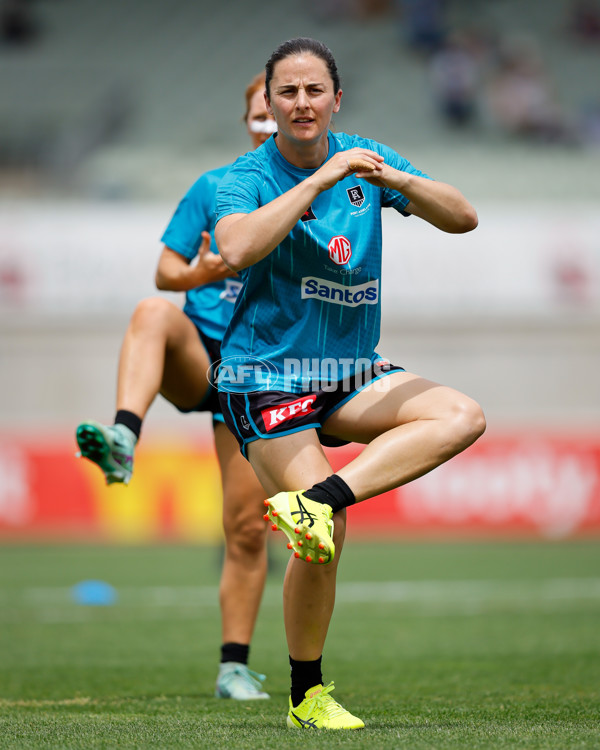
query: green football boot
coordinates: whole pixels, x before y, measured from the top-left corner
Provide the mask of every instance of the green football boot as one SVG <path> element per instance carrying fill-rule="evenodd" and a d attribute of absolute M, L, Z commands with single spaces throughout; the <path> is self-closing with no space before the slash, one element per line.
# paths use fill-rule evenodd
<path fill-rule="evenodd" d="M 80 451 L 77 455 L 84 457 L 97 464 L 104 474 L 108 485 L 115 483 L 121 483 L 128 484 L 132 476 L 134 451 L 137 440 L 133 432 L 123 424 L 108 426 L 92 421 L 80 423 L 76 430 L 76 438 Z"/>

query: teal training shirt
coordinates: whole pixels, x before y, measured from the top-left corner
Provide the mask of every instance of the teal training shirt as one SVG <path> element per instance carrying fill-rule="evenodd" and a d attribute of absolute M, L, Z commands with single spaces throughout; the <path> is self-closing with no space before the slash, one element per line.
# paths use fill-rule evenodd
<path fill-rule="evenodd" d="M 236 364 L 238 376 L 230 374 L 219 383 L 222 390 L 241 392 L 270 389 L 299 393 L 309 390 L 317 375 L 323 380 L 340 380 L 367 369 L 378 357 L 375 351 L 380 335 L 381 264 L 382 250 L 381 208 L 390 206 L 403 214 L 409 200 L 397 191 L 377 187 L 350 175 L 319 195 L 285 239 L 265 258 L 240 272 L 242 287 L 235 304 L 232 318 L 223 340 L 222 359 Z M 288 191 L 315 171 L 297 168 L 282 158 L 272 136 L 265 144 L 237 159 L 217 190 L 217 220 L 234 213 L 249 213 Z M 427 177 L 392 149 L 357 135 L 329 132 L 328 160 L 334 153 L 357 147 L 367 148 L 381 154 L 387 163 L 400 170 Z"/>
<path fill-rule="evenodd" d="M 218 253 L 214 238 L 215 218 L 215 199 L 217 188 L 231 165 L 227 165 L 207 172 L 194 183 L 180 202 L 161 239 L 164 244 L 189 260 L 196 257 L 202 241 L 201 231 L 208 231 L 211 235 L 211 252 Z M 233 312 L 233 305 L 241 288 L 241 282 L 236 276 L 222 281 L 208 283 L 187 292 L 183 310 L 202 331 L 207 336 L 214 339 L 221 340 Z"/>

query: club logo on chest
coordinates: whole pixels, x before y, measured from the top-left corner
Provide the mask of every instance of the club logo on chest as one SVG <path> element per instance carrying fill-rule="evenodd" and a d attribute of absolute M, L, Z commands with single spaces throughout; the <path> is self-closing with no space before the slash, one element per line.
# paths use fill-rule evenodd
<path fill-rule="evenodd" d="M 364 203 L 365 197 L 361 186 L 357 185 L 346 190 L 349 199 L 352 205 L 359 207 Z"/>

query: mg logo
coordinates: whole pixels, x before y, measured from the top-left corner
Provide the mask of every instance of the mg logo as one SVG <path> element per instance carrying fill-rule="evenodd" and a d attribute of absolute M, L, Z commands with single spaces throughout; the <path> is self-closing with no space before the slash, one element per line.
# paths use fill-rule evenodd
<path fill-rule="evenodd" d="M 329 256 L 332 261 L 338 265 L 345 265 L 350 260 L 352 253 L 350 241 L 343 235 L 339 235 L 332 238 L 328 244 Z"/>

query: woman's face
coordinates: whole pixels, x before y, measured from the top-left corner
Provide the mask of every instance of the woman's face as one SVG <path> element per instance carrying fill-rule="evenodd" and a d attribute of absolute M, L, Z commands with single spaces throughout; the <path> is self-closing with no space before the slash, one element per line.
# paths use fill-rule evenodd
<path fill-rule="evenodd" d="M 267 110 L 264 94 L 264 89 L 260 89 L 255 92 L 250 99 L 247 120 L 247 129 L 252 141 L 253 149 L 257 148 L 265 142 L 276 129 L 273 116 Z"/>
<path fill-rule="evenodd" d="M 269 111 L 275 116 L 278 128 L 278 139 L 282 137 L 297 146 L 310 145 L 319 141 L 328 131 L 333 113 L 339 112 L 342 91 L 334 92 L 334 85 L 326 63 L 320 58 L 307 53 L 303 53 L 282 59 L 275 64 L 270 85 Z"/>

